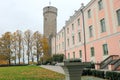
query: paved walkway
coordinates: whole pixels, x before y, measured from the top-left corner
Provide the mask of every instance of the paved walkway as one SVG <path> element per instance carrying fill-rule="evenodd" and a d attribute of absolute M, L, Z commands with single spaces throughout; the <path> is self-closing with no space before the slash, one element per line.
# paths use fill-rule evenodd
<path fill-rule="evenodd" d="M 46 65 L 41 65 L 40 67 L 54 71 L 60 73 L 65 74 L 63 69 L 61 68 L 63 67 L 58 66 Z"/>

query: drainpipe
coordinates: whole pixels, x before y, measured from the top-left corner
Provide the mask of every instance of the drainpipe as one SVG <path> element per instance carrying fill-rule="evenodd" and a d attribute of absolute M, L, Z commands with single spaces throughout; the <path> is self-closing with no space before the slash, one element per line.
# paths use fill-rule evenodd
<path fill-rule="evenodd" d="M 64 31 L 64 42 L 65 46 L 64 50 L 65 54 L 65 58 L 63 59 L 66 59 L 66 36 L 65 27 L 63 27 Z"/>
<path fill-rule="evenodd" d="M 84 41 L 84 48 L 85 58 L 85 62 L 87 62 L 87 58 L 86 55 L 87 57 L 86 52 L 86 37 L 85 33 L 86 35 L 85 30 L 85 25 L 84 14 L 83 10 L 84 8 L 84 4 L 83 3 L 81 4 L 82 6 L 81 10 L 83 22 L 83 29 Z"/>
<path fill-rule="evenodd" d="M 56 35 L 58 34 L 55 34 L 55 55 L 56 53 Z"/>

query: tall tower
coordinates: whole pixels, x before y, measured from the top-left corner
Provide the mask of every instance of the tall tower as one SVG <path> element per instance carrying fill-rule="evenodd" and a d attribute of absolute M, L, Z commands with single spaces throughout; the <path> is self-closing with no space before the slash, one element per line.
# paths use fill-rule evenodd
<path fill-rule="evenodd" d="M 52 37 L 50 36 L 55 36 L 57 31 L 57 8 L 56 8 L 52 6 L 48 6 L 43 8 L 44 24 L 44 35 L 48 38 Z"/>
<path fill-rule="evenodd" d="M 51 48 L 52 43 L 51 40 L 53 36 L 56 36 L 57 30 L 57 8 L 56 8 L 52 6 L 48 6 L 43 8 L 44 24 L 44 37 L 45 35 L 48 39 L 50 48 L 48 52 L 50 55 L 52 52 L 51 50 L 52 46 Z M 55 43 L 56 45 L 56 42 Z"/>

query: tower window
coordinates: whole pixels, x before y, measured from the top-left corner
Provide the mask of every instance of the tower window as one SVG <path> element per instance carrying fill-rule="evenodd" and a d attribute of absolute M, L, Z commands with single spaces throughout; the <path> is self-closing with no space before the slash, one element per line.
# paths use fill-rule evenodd
<path fill-rule="evenodd" d="M 47 21 L 47 18 L 45 18 L 45 21 Z"/>

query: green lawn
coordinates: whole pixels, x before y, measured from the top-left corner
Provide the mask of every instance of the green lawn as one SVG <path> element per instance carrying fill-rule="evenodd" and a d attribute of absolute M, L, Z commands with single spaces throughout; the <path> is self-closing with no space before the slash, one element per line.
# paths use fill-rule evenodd
<path fill-rule="evenodd" d="M 14 67 L 0 67 L 0 80 L 65 80 L 64 75 L 58 73 L 45 69 L 38 66 L 18 66 Z M 92 77 L 84 76 L 83 75 L 82 80 L 103 80 L 103 79 Z"/>
<path fill-rule="evenodd" d="M 20 66 L 22 67 L 19 66 L 17 67 L 0 67 L 0 80 L 63 80 L 64 79 L 64 75 L 56 73 L 52 71 L 50 71 L 46 69 L 44 69 L 38 66 Z"/>

